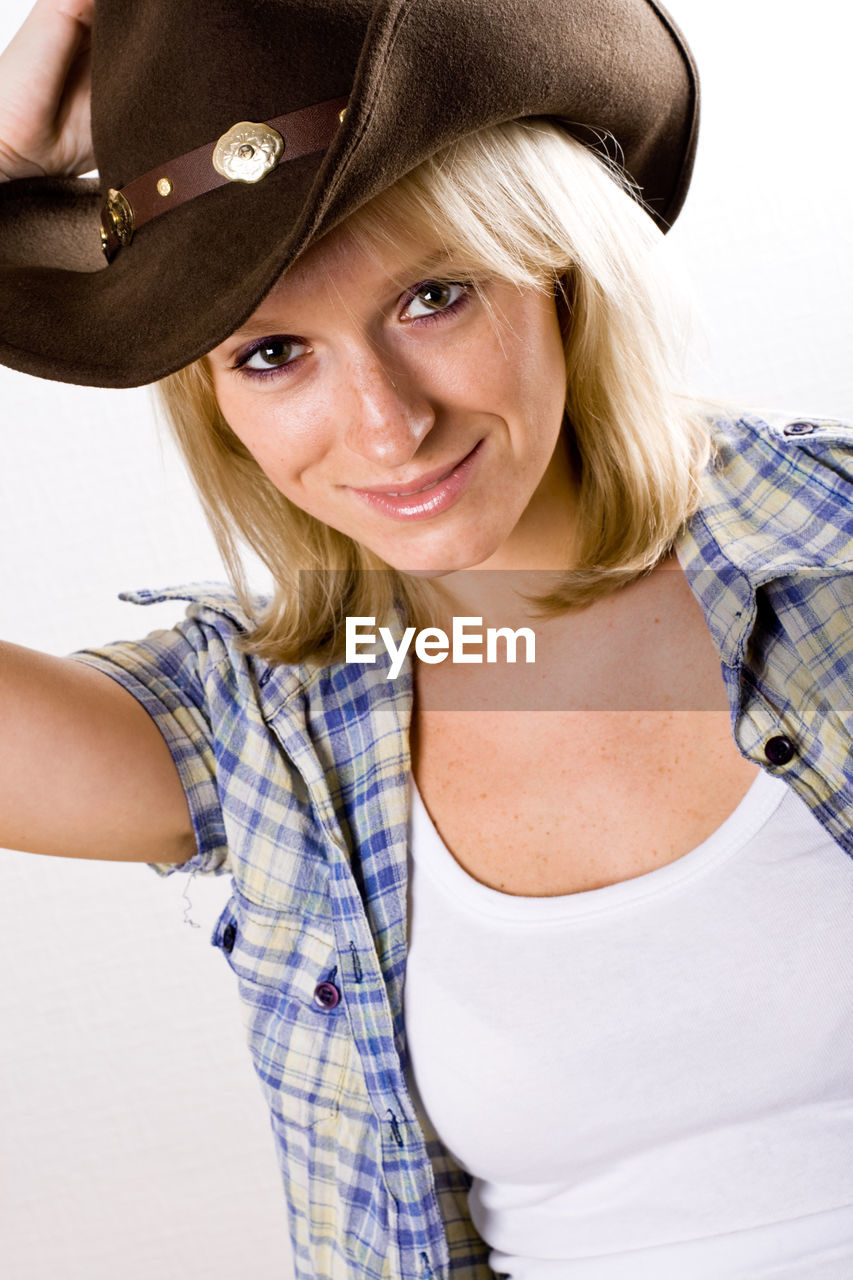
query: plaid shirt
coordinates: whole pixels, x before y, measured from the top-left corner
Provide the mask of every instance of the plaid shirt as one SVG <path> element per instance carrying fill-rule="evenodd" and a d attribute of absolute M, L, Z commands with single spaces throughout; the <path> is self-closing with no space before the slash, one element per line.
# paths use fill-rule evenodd
<path fill-rule="evenodd" d="M 231 874 L 233 891 L 211 937 L 237 976 L 253 1060 L 267 1100 L 287 1195 L 295 1269 L 299 1280 L 488 1280 L 488 1250 L 471 1224 L 466 1202 L 471 1177 L 458 1167 L 408 1093 L 403 1007 L 407 906 L 408 729 L 412 702 L 412 666 L 386 681 L 387 655 L 374 665 L 271 665 L 239 650 L 236 642 L 250 624 L 227 588 L 198 586 L 125 595 L 136 602 L 190 600 L 185 622 L 139 642 L 114 644 L 78 656 L 114 677 L 148 709 L 169 744 L 187 792 L 199 849 L 181 870 Z M 717 464 L 708 470 L 704 504 L 676 549 L 720 654 L 737 745 L 753 761 L 788 780 L 847 854 L 853 855 L 853 428 L 831 421 L 769 421 L 753 417 L 716 422 Z M 152 863 L 161 875 L 177 868 Z"/>

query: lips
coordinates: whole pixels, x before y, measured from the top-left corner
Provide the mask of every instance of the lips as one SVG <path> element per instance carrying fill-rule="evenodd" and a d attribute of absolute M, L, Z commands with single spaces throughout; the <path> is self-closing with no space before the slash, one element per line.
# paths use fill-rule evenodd
<path fill-rule="evenodd" d="M 379 486 L 374 487 L 362 486 L 351 486 L 361 492 L 393 497 L 408 496 L 425 491 L 448 477 L 473 452 L 473 448 L 468 454 L 448 465 L 443 466 L 422 474 L 419 478 L 407 483 L 397 485 L 393 487 Z"/>
<path fill-rule="evenodd" d="M 357 500 L 368 505 L 375 512 L 398 521 L 413 521 L 430 520 L 450 509 L 464 494 L 478 466 L 478 461 L 483 451 L 484 441 L 480 440 L 469 453 L 449 468 L 443 467 L 421 475 L 418 479 L 396 489 L 379 488 L 369 489 L 350 488 Z"/>

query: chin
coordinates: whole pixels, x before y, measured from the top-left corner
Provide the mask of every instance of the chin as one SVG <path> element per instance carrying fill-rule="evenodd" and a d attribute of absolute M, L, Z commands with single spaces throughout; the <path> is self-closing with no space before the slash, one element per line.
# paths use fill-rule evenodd
<path fill-rule="evenodd" d="M 347 536 L 399 573 L 423 579 L 442 577 L 480 566 L 491 559 L 501 548 L 511 530 L 499 529 L 460 529 L 459 533 L 446 529 L 442 530 L 422 528 L 418 530 L 405 530 L 410 537 L 359 539 L 353 531 L 347 531 Z"/>
<path fill-rule="evenodd" d="M 441 578 L 451 574 L 475 568 L 483 564 L 497 552 L 502 544 L 502 537 L 483 538 L 481 530 L 477 530 L 480 536 L 472 536 L 468 539 L 463 536 L 431 539 L 434 545 L 419 548 L 415 539 L 410 547 L 402 546 L 398 543 L 392 546 L 362 544 L 397 572 L 421 579 Z"/>
<path fill-rule="evenodd" d="M 451 568 L 436 569 L 424 568 L 413 568 L 401 566 L 394 566 L 397 571 L 410 577 L 427 580 L 441 578 L 458 570 Z M 471 567 L 467 565 L 463 567 Z"/>

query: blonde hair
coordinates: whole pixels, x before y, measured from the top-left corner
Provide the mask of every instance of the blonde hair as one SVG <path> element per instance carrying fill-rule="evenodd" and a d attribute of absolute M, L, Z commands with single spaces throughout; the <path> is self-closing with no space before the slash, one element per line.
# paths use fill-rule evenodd
<path fill-rule="evenodd" d="M 401 227 L 452 252 L 455 267 L 556 294 L 564 341 L 568 383 L 565 428 L 578 482 L 575 560 L 547 594 L 532 599 L 543 617 L 581 608 L 648 572 L 669 553 L 681 529 L 700 504 L 700 477 L 712 453 L 708 421 L 681 388 L 679 325 L 653 253 L 662 236 L 619 171 L 550 120 L 532 119 L 495 125 L 464 138 L 430 158 L 349 218 L 356 244 L 373 248 L 394 242 Z M 187 463 L 234 586 L 248 612 L 252 609 L 240 555 L 241 542 L 251 547 L 271 571 L 274 596 L 245 641 L 246 648 L 274 661 L 333 660 L 341 657 L 345 615 L 388 617 L 396 599 L 416 626 L 428 625 L 430 610 L 430 583 L 390 568 L 373 553 L 299 509 L 275 489 L 219 412 L 207 363 L 203 358 L 160 383 L 166 414 Z"/>

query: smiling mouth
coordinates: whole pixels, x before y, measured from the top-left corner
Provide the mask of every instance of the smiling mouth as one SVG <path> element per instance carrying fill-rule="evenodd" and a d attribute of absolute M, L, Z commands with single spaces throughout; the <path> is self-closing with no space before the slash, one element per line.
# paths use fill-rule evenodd
<path fill-rule="evenodd" d="M 432 481 L 418 489 L 406 489 L 397 491 L 383 490 L 386 496 L 398 497 L 403 496 L 410 496 L 424 492 L 433 487 L 449 476 L 458 464 L 454 464 L 446 473 L 442 475 L 436 480 Z"/>
<path fill-rule="evenodd" d="M 484 443 L 482 438 L 460 461 L 422 476 L 416 481 L 397 490 L 379 489 L 351 489 L 358 500 L 367 504 L 382 515 L 400 521 L 416 521 L 427 520 L 440 515 L 454 505 L 466 490 L 477 467 Z"/>
<path fill-rule="evenodd" d="M 448 466 L 429 473 L 407 485 L 403 485 L 397 490 L 392 490 L 376 487 L 372 488 L 357 486 L 351 486 L 359 492 L 377 496 L 398 497 L 408 497 L 424 492 L 435 487 L 447 478 L 472 455 L 476 446 L 461 458 Z"/>

